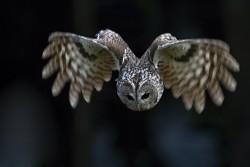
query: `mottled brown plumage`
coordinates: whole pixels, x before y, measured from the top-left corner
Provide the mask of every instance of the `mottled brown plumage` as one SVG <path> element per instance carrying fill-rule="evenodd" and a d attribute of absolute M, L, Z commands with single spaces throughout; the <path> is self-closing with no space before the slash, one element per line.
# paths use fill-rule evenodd
<path fill-rule="evenodd" d="M 145 110 L 152 108 L 158 103 L 162 95 L 164 88 L 171 89 L 174 97 L 178 98 L 181 96 L 187 110 L 191 109 L 193 105 L 198 113 L 203 112 L 205 105 L 205 91 L 207 91 L 216 105 L 221 105 L 224 99 L 220 84 L 230 91 L 234 91 L 236 87 L 237 83 L 228 70 L 239 72 L 239 64 L 230 54 L 228 45 L 222 41 L 210 39 L 196 39 L 178 40 L 170 34 L 166 33 L 157 37 L 140 59 L 136 57 L 122 38 L 116 33 L 110 30 L 102 30 L 97 35 L 97 39 L 89 38 L 70 33 L 54 32 L 49 37 L 49 44 L 43 53 L 43 59 L 50 58 L 49 62 L 44 68 L 42 74 L 43 78 L 47 78 L 57 71 L 58 73 L 52 87 L 52 92 L 54 96 L 58 95 L 66 83 L 70 81 L 69 99 L 72 107 L 76 107 L 79 98 L 79 94 L 82 93 L 85 100 L 89 103 L 91 94 L 94 88 L 99 92 L 102 88 L 104 81 L 107 82 L 111 79 L 112 71 L 119 70 L 119 76 L 117 80 L 117 93 L 123 103 L 129 108 L 136 111 Z"/>

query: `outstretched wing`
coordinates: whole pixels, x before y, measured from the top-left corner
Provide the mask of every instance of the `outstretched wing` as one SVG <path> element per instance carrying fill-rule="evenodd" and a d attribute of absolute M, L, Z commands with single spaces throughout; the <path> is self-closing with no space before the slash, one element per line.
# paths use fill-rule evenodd
<path fill-rule="evenodd" d="M 49 37 L 49 44 L 43 53 L 42 57 L 43 59 L 50 58 L 48 64 L 43 68 L 42 75 L 43 78 L 47 78 L 57 71 L 59 71 L 55 80 L 52 87 L 52 94 L 55 96 L 59 94 L 66 83 L 70 80 L 69 100 L 72 107 L 76 107 L 79 97 L 80 92 L 82 92 L 84 99 L 88 102 L 90 102 L 90 98 L 93 88 L 93 87 L 99 92 L 102 88 L 104 81 L 109 81 L 111 77 L 113 70 L 119 70 L 120 68 L 122 57 L 123 47 L 127 47 L 125 42 L 121 38 L 119 35 L 109 30 L 104 31 L 100 31 L 96 39 L 89 38 L 70 33 L 56 32 L 52 33 Z"/>
<path fill-rule="evenodd" d="M 156 39 L 153 44 L 156 46 L 152 56 L 154 64 L 158 67 L 160 75 L 166 88 L 171 88 L 173 95 L 177 98 L 182 96 L 186 109 L 190 110 L 194 104 L 197 113 L 203 112 L 205 105 L 205 91 L 207 90 L 215 104 L 219 106 L 223 103 L 224 97 L 220 84 L 230 91 L 234 91 L 236 87 L 237 83 L 228 70 L 229 69 L 236 72 L 240 70 L 238 62 L 230 54 L 228 45 L 222 41 L 209 39 L 196 39 L 178 40 L 174 37 L 170 36 L 170 34 L 163 34 Z"/>

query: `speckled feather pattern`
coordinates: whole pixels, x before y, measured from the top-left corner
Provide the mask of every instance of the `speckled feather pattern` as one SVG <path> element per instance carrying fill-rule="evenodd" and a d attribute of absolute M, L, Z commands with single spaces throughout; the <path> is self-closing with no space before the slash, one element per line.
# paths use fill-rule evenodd
<path fill-rule="evenodd" d="M 141 58 L 137 58 L 119 34 L 107 29 L 99 32 L 95 38 L 90 38 L 70 33 L 58 32 L 52 33 L 49 37 L 49 44 L 44 51 L 42 57 L 44 59 L 50 59 L 47 65 L 43 68 L 42 75 L 45 79 L 57 72 L 57 75 L 52 87 L 52 92 L 54 96 L 58 95 L 61 91 L 66 83 L 70 81 L 69 100 L 72 107 L 76 107 L 79 100 L 79 94 L 82 94 L 85 100 L 89 102 L 94 87 L 98 91 L 102 90 L 103 83 L 107 82 L 111 79 L 112 71 L 119 70 L 119 76 L 117 80 L 117 92 L 123 92 L 123 94 L 118 94 L 122 101 L 129 108 L 133 110 L 140 110 L 140 105 L 149 104 L 142 110 L 153 108 L 159 101 L 162 95 L 164 88 L 171 89 L 174 97 L 177 98 L 182 97 L 184 103 L 187 110 L 191 109 L 193 105 L 196 111 L 200 113 L 205 109 L 205 91 L 207 91 L 216 105 L 221 105 L 224 99 L 221 84 L 230 91 L 235 91 L 237 83 L 229 71 L 230 70 L 236 72 L 240 70 L 239 64 L 229 52 L 229 46 L 223 41 L 211 39 L 192 39 L 180 40 L 168 33 L 158 36 L 146 51 Z M 132 93 L 128 91 L 133 91 L 137 94 L 143 95 L 143 91 L 147 92 L 141 99 L 133 99 L 133 97 L 127 97 Z M 123 85 L 126 81 L 134 90 L 126 90 Z M 147 94 L 148 91 L 142 88 L 146 84 L 146 89 L 153 89 L 150 91 L 157 95 L 152 96 Z"/>

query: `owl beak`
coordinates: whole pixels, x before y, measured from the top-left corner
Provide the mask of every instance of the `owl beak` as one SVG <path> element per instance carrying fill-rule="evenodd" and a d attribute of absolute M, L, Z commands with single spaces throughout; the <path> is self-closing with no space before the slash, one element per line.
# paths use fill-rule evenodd
<path fill-rule="evenodd" d="M 137 106 L 138 111 L 142 110 L 141 109 L 138 103 Z"/>

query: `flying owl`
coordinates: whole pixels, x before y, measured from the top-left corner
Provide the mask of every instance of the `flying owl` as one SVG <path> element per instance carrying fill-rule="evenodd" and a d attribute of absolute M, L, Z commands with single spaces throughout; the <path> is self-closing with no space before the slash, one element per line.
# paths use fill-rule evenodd
<path fill-rule="evenodd" d="M 240 69 L 238 62 L 232 56 L 229 51 L 229 46 L 223 41 L 211 39 L 190 39 L 180 40 L 168 33 L 163 34 L 157 37 L 146 51 L 141 58 L 136 57 L 121 36 L 113 31 L 108 30 L 101 30 L 96 36 L 96 38 L 90 38 L 70 33 L 59 32 L 55 32 L 50 35 L 48 40 L 49 44 L 43 53 L 42 58 L 45 59 L 50 58 L 49 62 L 43 67 L 42 76 L 45 79 L 49 77 L 54 73 L 58 71 L 57 75 L 52 87 L 52 93 L 55 97 L 59 94 L 66 83 L 70 81 L 69 96 L 69 102 L 74 109 L 78 103 L 80 92 L 88 104 L 94 87 L 98 91 L 102 90 L 103 83 L 111 80 L 112 71 L 118 70 L 119 74 L 116 85 L 117 89 L 117 93 L 122 102 L 130 109 L 136 111 L 141 111 L 153 108 L 160 100 L 164 90 L 164 87 L 171 90 L 175 98 L 182 97 L 186 109 L 189 110 L 194 106 L 195 110 L 200 113 L 204 110 L 205 104 L 205 91 L 208 92 L 212 100 L 216 105 L 220 106 L 224 100 L 224 96 L 220 85 L 224 85 L 224 87 L 230 91 L 234 91 L 237 85 L 236 81 L 228 70 L 238 72 Z"/>

